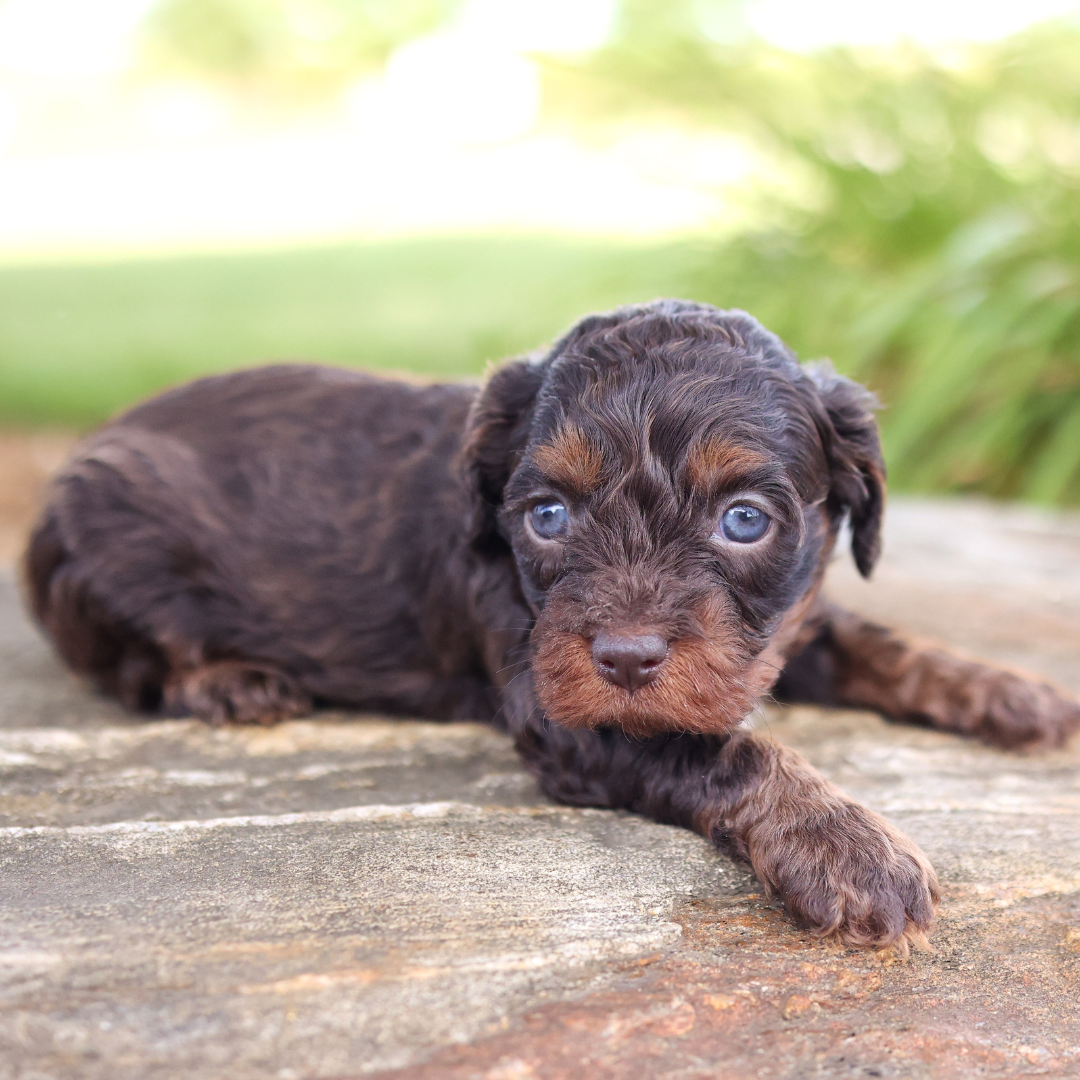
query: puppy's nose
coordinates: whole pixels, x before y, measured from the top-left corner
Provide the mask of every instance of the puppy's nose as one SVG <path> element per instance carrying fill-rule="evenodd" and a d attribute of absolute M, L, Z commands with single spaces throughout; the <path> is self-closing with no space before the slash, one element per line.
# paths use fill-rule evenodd
<path fill-rule="evenodd" d="M 668 645 L 664 638 L 654 634 L 629 636 L 600 633 L 593 639 L 592 656 L 597 667 L 606 680 L 625 689 L 631 693 L 653 681 L 661 664 L 668 655 Z"/>

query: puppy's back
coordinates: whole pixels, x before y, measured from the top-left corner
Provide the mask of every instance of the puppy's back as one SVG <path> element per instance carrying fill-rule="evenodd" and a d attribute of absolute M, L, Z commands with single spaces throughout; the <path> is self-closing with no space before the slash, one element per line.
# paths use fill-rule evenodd
<path fill-rule="evenodd" d="M 168 655 L 171 641 L 200 641 L 211 653 L 267 657 L 294 670 L 343 671 L 381 663 L 388 648 L 412 650 L 423 665 L 417 628 L 410 624 L 423 560 L 416 558 L 416 536 L 432 534 L 450 494 L 461 500 L 454 465 L 474 388 L 463 385 L 419 386 L 349 370 L 303 365 L 279 365 L 202 379 L 139 404 L 84 441 L 56 478 L 26 554 L 26 576 L 32 609 L 68 664 L 130 707 L 153 710 L 161 704 L 163 680 L 178 658 Z"/>

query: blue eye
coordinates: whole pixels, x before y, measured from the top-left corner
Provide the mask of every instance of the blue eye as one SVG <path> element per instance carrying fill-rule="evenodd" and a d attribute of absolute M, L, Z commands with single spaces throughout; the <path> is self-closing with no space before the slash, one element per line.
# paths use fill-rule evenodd
<path fill-rule="evenodd" d="M 561 537 L 569 530 L 569 513 L 563 504 L 555 502 L 537 504 L 529 512 L 529 520 L 534 531 L 538 536 L 544 539 L 557 539 Z"/>
<path fill-rule="evenodd" d="M 745 504 L 736 504 L 725 511 L 720 520 L 720 533 L 727 539 L 737 543 L 752 543 L 760 539 L 768 530 L 770 519 L 764 512 L 753 506 Z"/>

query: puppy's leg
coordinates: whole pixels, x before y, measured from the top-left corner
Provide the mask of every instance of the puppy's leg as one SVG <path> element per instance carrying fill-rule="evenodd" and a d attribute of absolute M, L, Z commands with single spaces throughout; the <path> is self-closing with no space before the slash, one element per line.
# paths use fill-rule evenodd
<path fill-rule="evenodd" d="M 878 815 L 851 800 L 792 751 L 748 732 L 726 738 L 681 735 L 634 742 L 614 730 L 568 731 L 541 719 L 524 723 L 516 734 L 520 751 L 549 796 L 571 804 L 626 808 L 657 820 L 695 829 L 732 855 L 749 863 L 767 888 L 781 898 L 793 918 L 816 936 L 858 945 L 887 946 L 922 942 L 931 924 L 939 897 L 935 873 L 918 847 Z"/>
<path fill-rule="evenodd" d="M 272 724 L 280 720 L 309 714 L 314 706 L 312 700 L 291 677 L 273 665 L 251 661 L 225 660 L 205 664 L 176 674 L 165 684 L 164 698 L 167 711 L 179 714 L 192 714 L 215 726 L 221 726 L 229 722 Z"/>
<path fill-rule="evenodd" d="M 141 711 L 198 716 L 212 723 L 270 721 L 311 711 L 312 700 L 285 670 L 261 657 L 259 632 L 265 621 L 242 594 L 240 575 L 225 573 L 210 553 L 223 547 L 218 534 L 227 532 L 214 514 L 213 495 L 182 451 L 168 441 L 142 432 L 108 432 L 92 441 L 55 482 L 49 504 L 32 536 L 25 562 L 28 589 L 35 614 L 68 664 L 104 692 Z"/>
<path fill-rule="evenodd" d="M 779 699 L 872 709 L 890 717 L 975 736 L 991 744 L 1007 748 L 1062 745 L 1080 726 L 1080 707 L 1046 684 L 1008 671 L 958 657 L 932 644 L 913 641 L 831 604 L 824 604 L 819 611 L 817 635 L 802 651 L 790 658 L 774 691 Z"/>

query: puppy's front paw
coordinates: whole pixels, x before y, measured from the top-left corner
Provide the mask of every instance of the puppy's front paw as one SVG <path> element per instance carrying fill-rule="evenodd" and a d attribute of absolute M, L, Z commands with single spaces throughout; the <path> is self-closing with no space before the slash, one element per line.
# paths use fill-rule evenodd
<path fill-rule="evenodd" d="M 1004 670 L 986 669 L 982 691 L 975 705 L 973 733 L 989 743 L 1009 749 L 1020 748 L 1059 747 L 1080 728 L 1080 705 L 1063 697 L 1051 686 Z"/>
<path fill-rule="evenodd" d="M 836 939 L 846 944 L 882 947 L 897 944 L 906 950 L 908 942 L 923 943 L 940 897 L 935 872 L 917 846 L 878 815 L 855 803 L 845 802 L 781 831 L 753 836 L 749 849 L 758 878 L 780 897 L 795 920 L 818 937 Z"/>
<path fill-rule="evenodd" d="M 311 712 L 314 703 L 291 677 L 271 665 L 242 661 L 221 661 L 201 666 L 175 679 L 166 687 L 166 705 L 172 711 L 187 711 L 217 727 L 229 722 L 270 724 L 286 718 L 305 715 Z"/>

